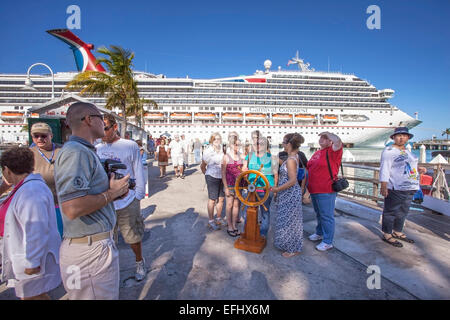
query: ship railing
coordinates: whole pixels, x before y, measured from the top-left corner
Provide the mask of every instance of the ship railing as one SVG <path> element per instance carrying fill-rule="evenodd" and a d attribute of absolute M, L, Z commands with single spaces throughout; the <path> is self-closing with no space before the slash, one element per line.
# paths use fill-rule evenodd
<path fill-rule="evenodd" d="M 344 176 L 349 182 L 349 188 L 343 191 L 339 192 L 340 195 L 344 195 L 351 198 L 364 200 L 374 203 L 383 202 L 384 200 L 380 193 L 380 185 L 379 178 L 380 162 L 343 162 Z M 425 167 L 428 175 L 432 170 L 433 181 L 441 169 L 450 170 L 450 164 L 442 164 L 420 163 L 417 166 Z"/>

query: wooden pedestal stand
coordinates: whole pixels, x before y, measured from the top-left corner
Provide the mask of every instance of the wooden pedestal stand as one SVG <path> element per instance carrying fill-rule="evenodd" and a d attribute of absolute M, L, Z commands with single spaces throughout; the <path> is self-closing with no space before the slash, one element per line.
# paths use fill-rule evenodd
<path fill-rule="evenodd" d="M 235 191 L 238 197 L 244 204 L 248 205 L 246 223 L 245 228 L 245 232 L 235 241 L 234 246 L 235 248 L 255 253 L 261 253 L 266 245 L 266 238 L 260 235 L 260 227 L 258 223 L 258 206 L 264 203 L 268 196 L 269 190 L 269 184 L 266 177 L 258 171 L 250 170 L 240 174 L 236 181 Z M 259 176 L 266 184 L 266 195 L 261 199 L 256 192 L 255 182 Z M 246 178 L 249 173 L 257 174 L 257 177 L 251 182 Z M 240 192 L 243 188 L 248 190 L 248 195 L 246 199 L 243 199 Z M 243 178 L 248 182 L 248 187 L 240 187 L 240 183 Z"/>

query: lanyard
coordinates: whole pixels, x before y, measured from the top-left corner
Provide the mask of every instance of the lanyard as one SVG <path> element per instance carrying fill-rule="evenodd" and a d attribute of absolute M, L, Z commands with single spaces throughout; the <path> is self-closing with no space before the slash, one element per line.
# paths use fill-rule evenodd
<path fill-rule="evenodd" d="M 48 159 L 40 150 L 38 146 L 37 149 L 40 154 L 49 164 L 53 164 L 53 160 L 55 149 L 55 145 L 56 144 L 52 143 L 52 154 L 50 159 Z"/>

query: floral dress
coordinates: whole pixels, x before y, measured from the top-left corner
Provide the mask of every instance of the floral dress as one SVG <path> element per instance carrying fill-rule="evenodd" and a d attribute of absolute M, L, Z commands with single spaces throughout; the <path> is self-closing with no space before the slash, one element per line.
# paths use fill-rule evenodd
<path fill-rule="evenodd" d="M 293 186 L 285 190 L 278 192 L 276 205 L 277 211 L 276 220 L 274 245 L 283 251 L 290 253 L 301 252 L 303 241 L 303 221 L 301 188 L 297 182 Z M 283 185 L 289 180 L 287 168 L 287 160 L 281 165 L 280 169 L 279 186 Z M 288 157 L 290 158 L 296 159 L 298 168 L 298 161 L 296 157 Z"/>

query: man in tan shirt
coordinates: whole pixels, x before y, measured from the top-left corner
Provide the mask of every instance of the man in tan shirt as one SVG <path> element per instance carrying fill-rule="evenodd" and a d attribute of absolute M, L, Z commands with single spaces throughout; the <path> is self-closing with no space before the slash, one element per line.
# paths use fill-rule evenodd
<path fill-rule="evenodd" d="M 30 148 L 34 155 L 35 164 L 33 173 L 39 173 L 43 178 L 53 195 L 55 204 L 55 208 L 57 219 L 58 230 L 62 238 L 63 231 L 63 227 L 61 215 L 56 194 L 54 175 L 54 160 L 56 157 L 62 146 L 52 142 L 53 134 L 50 126 L 46 123 L 42 122 L 38 122 L 33 124 L 31 128 L 31 135 L 33 142 L 33 146 Z"/>

